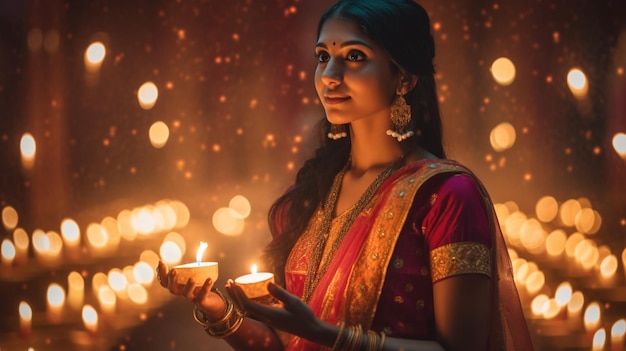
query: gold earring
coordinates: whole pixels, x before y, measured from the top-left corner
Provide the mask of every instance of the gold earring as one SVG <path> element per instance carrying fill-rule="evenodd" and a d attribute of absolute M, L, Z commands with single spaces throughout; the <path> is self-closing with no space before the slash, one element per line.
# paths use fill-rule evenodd
<path fill-rule="evenodd" d="M 391 129 L 387 130 L 386 134 L 395 138 L 400 142 L 414 135 L 414 131 L 410 130 L 411 113 L 411 109 L 402 95 L 403 94 L 398 94 L 391 107 L 391 121 L 392 125 Z"/>
<path fill-rule="evenodd" d="M 344 124 L 331 124 L 331 127 L 329 132 L 326 136 L 330 139 L 337 140 L 343 138 L 347 136 L 346 129 Z"/>

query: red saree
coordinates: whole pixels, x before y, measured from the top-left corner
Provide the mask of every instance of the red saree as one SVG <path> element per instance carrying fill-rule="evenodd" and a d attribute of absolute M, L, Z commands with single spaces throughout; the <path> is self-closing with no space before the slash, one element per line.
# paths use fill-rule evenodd
<path fill-rule="evenodd" d="M 330 258 L 329 267 L 316 288 L 309 303 L 315 314 L 321 319 L 335 324 L 342 320 L 349 325 L 361 324 L 363 328 L 386 332 L 389 336 L 415 339 L 434 340 L 434 312 L 428 308 L 432 295 L 432 283 L 453 274 L 476 273 L 491 275 L 493 302 L 489 350 L 532 350 L 532 346 L 514 283 L 508 254 L 488 195 L 481 183 L 469 170 L 455 162 L 446 160 L 425 160 L 408 165 L 397 171 L 384 182 L 376 195 L 356 219 L 334 256 Z M 415 208 L 433 208 L 436 198 L 424 197 L 425 192 L 422 185 L 439 175 L 446 176 L 462 174 L 472 178 L 480 192 L 476 196 L 482 203 L 470 210 L 488 213 L 481 228 L 489 228 L 481 238 L 453 238 L 451 245 L 479 265 L 472 267 L 452 266 L 446 255 L 447 242 L 438 243 L 436 247 L 425 246 L 424 268 L 413 274 L 410 283 L 400 283 L 407 294 L 424 293 L 426 298 L 417 300 L 417 308 L 421 313 L 411 312 L 410 321 L 390 311 L 404 303 L 405 296 L 396 294 L 399 279 L 395 274 L 420 266 L 409 258 L 397 258 L 403 249 L 411 253 L 420 252 L 420 245 L 410 241 L 420 237 L 409 232 L 425 234 L 427 227 L 415 228 Z M 293 249 L 288 260 L 285 273 L 287 290 L 298 296 L 303 296 L 304 284 L 309 262 L 323 217 L 319 209 Z M 311 351 L 326 349 L 318 344 L 293 336 L 285 350 L 292 351 Z M 431 215 L 418 220 L 418 225 L 447 226 L 448 218 L 441 224 L 435 224 L 439 220 Z M 463 236 L 463 230 L 450 229 L 453 234 Z M 436 267 L 433 262 L 446 262 L 444 267 Z M 342 225 L 333 221 L 333 227 Z"/>

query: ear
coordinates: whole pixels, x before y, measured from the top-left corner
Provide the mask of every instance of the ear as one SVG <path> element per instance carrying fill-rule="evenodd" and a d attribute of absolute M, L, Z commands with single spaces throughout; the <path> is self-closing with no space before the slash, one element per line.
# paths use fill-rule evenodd
<path fill-rule="evenodd" d="M 404 95 L 411 91 L 415 86 L 417 83 L 418 78 L 417 75 L 412 74 L 408 73 L 401 73 L 399 77 L 400 78 L 396 89 L 396 93 Z"/>

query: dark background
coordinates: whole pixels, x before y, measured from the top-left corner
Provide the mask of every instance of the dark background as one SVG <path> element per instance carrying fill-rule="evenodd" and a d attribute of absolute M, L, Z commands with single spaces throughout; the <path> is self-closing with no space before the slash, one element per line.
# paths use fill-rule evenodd
<path fill-rule="evenodd" d="M 31 234 L 36 229 L 58 231 L 62 218 L 73 218 L 83 227 L 124 210 L 166 199 L 181 200 L 190 209 L 191 223 L 180 231 L 190 248 L 202 239 L 209 242 L 208 256 L 220 261 L 220 281 L 245 273 L 269 237 L 265 222 L 267 209 L 293 178 L 297 169 L 317 145 L 310 131 L 324 114 L 313 88 L 315 30 L 318 17 L 332 1 L 290 0 L 170 1 L 0 1 L 0 209 L 10 205 L 19 213 L 19 226 Z M 472 168 L 486 184 L 495 202 L 513 201 L 531 218 L 536 201 L 549 194 L 561 202 L 585 197 L 602 217 L 602 228 L 592 239 L 619 257 L 626 244 L 626 164 L 610 143 L 616 133 L 626 133 L 626 3 L 622 1 L 540 0 L 507 2 L 423 0 L 423 4 L 431 16 L 437 48 L 436 67 L 448 155 Z M 50 281 L 65 284 L 68 271 L 80 270 L 85 276 L 134 263 L 143 249 L 157 250 L 164 232 L 152 238 L 122 243 L 114 256 L 95 258 L 85 253 L 77 260 L 67 260 L 53 266 L 43 265 L 31 256 L 27 262 L 0 269 L 0 350 L 24 350 L 31 346 L 38 350 L 224 350 L 224 343 L 207 338 L 191 319 L 191 306 L 152 286 L 147 306 L 118 305 L 116 317 L 104 322 L 98 336 L 86 335 L 79 316 L 69 312 L 61 324 L 48 323 L 45 317 L 45 290 Z M 603 321 L 605 328 L 626 315 L 623 262 L 619 264 L 617 281 L 607 290 L 589 277 L 579 277 L 521 251 L 526 260 L 539 262 L 546 275 L 546 293 L 550 295 L 561 281 L 572 280 L 576 288 L 602 303 L 607 313 Z M 527 316 L 538 349 L 590 350 L 591 336 L 578 329 L 563 327 L 563 315 L 550 322 Z M 236 195 L 243 195 L 251 201 L 252 212 L 240 237 L 220 235 L 212 226 L 211 215 Z M 107 53 L 97 79 L 89 79 L 82 60 L 85 48 L 96 39 L 104 41 Z M 578 66 L 589 80 L 589 105 L 582 109 L 565 82 L 568 70 Z M 489 144 L 490 131 L 501 122 L 512 123 L 518 136 L 513 148 L 498 153 Z M 516 79 L 510 86 L 497 85 L 490 73 L 491 62 L 504 55 L 516 64 Z M 34 311 L 33 333 L 28 339 L 17 336 L 18 303 L 26 299 Z M 37 142 L 37 157 L 33 170 L 21 167 L 19 143 L 23 133 L 31 133 Z M 148 80 L 159 87 L 159 97 L 153 109 L 143 110 L 137 102 L 137 89 Z M 147 129 L 156 121 L 164 121 L 171 131 L 167 145 L 159 149 L 150 146 Z M 59 45 L 28 47 L 28 36 L 39 29 L 45 40 Z M 1 228 L 0 239 L 12 238 L 12 231 Z"/>

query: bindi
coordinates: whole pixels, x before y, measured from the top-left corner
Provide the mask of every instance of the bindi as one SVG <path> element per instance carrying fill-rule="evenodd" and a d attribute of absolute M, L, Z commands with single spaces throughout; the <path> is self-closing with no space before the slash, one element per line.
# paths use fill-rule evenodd
<path fill-rule="evenodd" d="M 334 46 L 336 46 L 336 43 L 334 42 L 331 44 Z"/>

